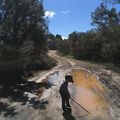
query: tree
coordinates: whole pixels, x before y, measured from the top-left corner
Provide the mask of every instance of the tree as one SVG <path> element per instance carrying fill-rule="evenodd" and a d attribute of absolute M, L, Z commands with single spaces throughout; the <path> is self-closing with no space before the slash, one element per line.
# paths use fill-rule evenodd
<path fill-rule="evenodd" d="M 54 35 L 50 33 L 49 35 L 48 33 L 48 45 L 49 49 L 55 50 L 56 48 L 56 39 L 55 35 Z"/>
<path fill-rule="evenodd" d="M 120 14 L 115 8 L 109 9 L 102 3 L 95 11 L 95 12 L 92 13 L 93 24 L 97 25 L 97 28 L 98 30 L 101 34 L 103 39 L 101 39 L 102 41 L 102 43 L 101 56 L 104 61 L 109 62 L 116 64 L 120 64 L 120 62 L 117 61 L 120 61 L 119 46 L 120 48 L 120 38 L 119 40 L 120 34 L 119 36 L 120 28 Z"/>
<path fill-rule="evenodd" d="M 59 36 L 57 33 L 56 38 L 57 46 L 57 50 L 59 50 L 62 54 L 66 55 L 69 54 L 70 50 L 70 46 L 69 41 L 65 39 L 63 40 L 60 34 Z"/>
<path fill-rule="evenodd" d="M 7 63 L 14 62 L 14 64 L 17 60 L 19 64 L 25 68 L 39 59 L 40 61 L 41 57 L 39 56 L 42 56 L 46 54 L 47 49 L 46 45 L 47 41 L 46 37 L 48 31 L 47 24 L 44 18 L 44 10 L 42 4 L 38 1 L 40 0 L 1 0 L 0 3 L 0 43 L 2 43 L 0 47 L 1 51 L 1 55 L 0 57 L 3 61 Z M 12 68 L 12 66 L 9 67 Z"/>
<path fill-rule="evenodd" d="M 104 1 L 109 2 L 113 4 L 120 4 L 120 0 L 106 0 Z"/>
<path fill-rule="evenodd" d="M 108 11 L 107 6 L 103 3 L 101 3 L 99 7 L 96 8 L 94 12 L 91 13 L 92 21 L 92 25 L 96 25 L 97 28 L 100 29 L 104 28 L 108 26 L 108 21 L 107 23 L 108 17 Z"/>

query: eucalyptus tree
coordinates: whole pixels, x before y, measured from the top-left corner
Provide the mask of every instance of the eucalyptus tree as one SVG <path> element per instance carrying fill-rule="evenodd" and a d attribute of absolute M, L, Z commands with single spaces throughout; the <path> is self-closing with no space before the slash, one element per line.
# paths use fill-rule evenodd
<path fill-rule="evenodd" d="M 1 46 L 0 44 L 1 54 L 0 58 L 4 60 L 7 62 L 12 62 L 19 61 L 19 65 L 20 64 L 24 67 L 28 66 L 29 64 L 33 62 L 37 59 L 40 59 L 41 54 L 43 53 L 45 54 L 47 50 L 46 44 L 47 42 L 46 36 L 48 31 L 47 24 L 44 17 L 44 10 L 42 5 L 39 0 L 0 0 L 0 40 Z"/>
<path fill-rule="evenodd" d="M 111 62 L 116 64 L 120 64 L 120 55 L 119 51 L 120 45 L 120 38 L 119 40 L 120 36 L 119 34 L 120 30 L 120 12 L 115 9 L 117 8 L 110 8 L 112 9 L 107 8 L 107 6 L 102 3 L 99 7 L 98 6 L 94 12 L 92 12 L 92 17 L 93 21 L 92 24 L 97 26 L 98 31 L 101 32 L 102 38 L 101 40 L 103 45 L 102 44 L 101 55 L 102 56 L 104 61 Z"/>

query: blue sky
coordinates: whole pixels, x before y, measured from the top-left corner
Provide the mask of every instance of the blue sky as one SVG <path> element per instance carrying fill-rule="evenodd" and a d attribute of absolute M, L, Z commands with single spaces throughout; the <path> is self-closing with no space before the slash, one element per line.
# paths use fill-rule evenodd
<path fill-rule="evenodd" d="M 90 24 L 92 20 L 91 17 L 91 12 L 95 10 L 97 6 L 101 3 L 101 0 L 43 0 L 44 10 L 45 8 L 46 12 L 45 15 L 49 17 L 49 29 L 51 33 L 57 35 L 55 34 L 60 34 L 62 36 L 66 37 L 71 33 L 74 31 L 78 31 L 81 32 L 89 30 L 94 27 Z"/>

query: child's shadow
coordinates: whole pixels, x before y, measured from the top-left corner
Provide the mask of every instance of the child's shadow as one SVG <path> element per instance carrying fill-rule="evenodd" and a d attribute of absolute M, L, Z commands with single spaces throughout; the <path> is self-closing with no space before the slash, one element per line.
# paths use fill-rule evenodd
<path fill-rule="evenodd" d="M 64 114 L 62 114 L 65 119 L 66 120 L 75 120 L 75 116 L 74 118 L 71 113 L 72 113 L 72 110 L 70 109 L 67 110 L 62 113 Z"/>

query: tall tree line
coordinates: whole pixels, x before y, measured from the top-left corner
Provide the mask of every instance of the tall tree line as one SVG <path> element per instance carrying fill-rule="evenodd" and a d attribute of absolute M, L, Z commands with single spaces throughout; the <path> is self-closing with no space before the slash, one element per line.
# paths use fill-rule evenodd
<path fill-rule="evenodd" d="M 46 54 L 47 50 L 47 41 L 48 27 L 46 21 L 44 17 L 44 9 L 40 1 L 38 0 L 0 0 L 0 69 L 3 70 L 16 70 L 28 71 L 33 68 L 33 70 L 36 66 L 43 67 L 47 64 L 47 59 L 48 59 Z"/>

